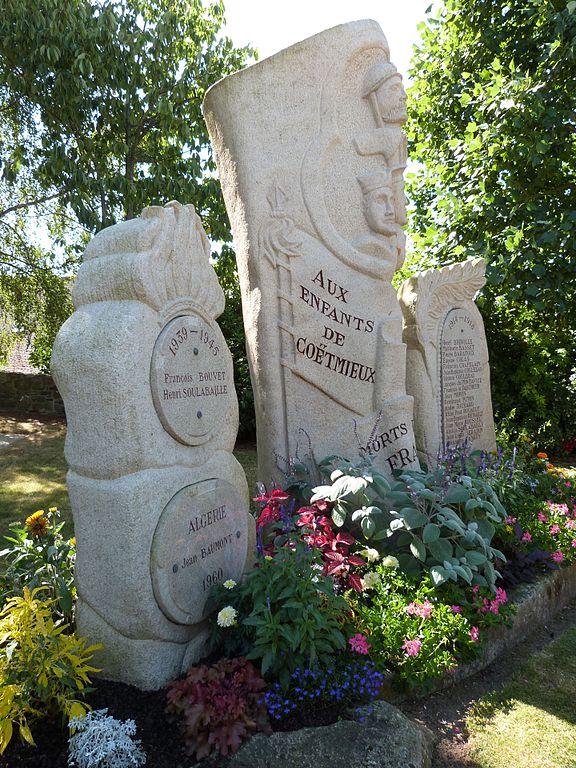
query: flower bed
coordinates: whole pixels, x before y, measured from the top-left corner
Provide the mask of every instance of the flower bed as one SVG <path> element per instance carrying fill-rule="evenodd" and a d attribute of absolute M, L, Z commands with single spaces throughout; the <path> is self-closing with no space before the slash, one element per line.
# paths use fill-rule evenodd
<path fill-rule="evenodd" d="M 230 579 L 214 589 L 210 597 L 213 663 L 199 664 L 168 686 L 166 716 L 181 735 L 181 748 L 194 758 L 234 753 L 251 734 L 285 729 L 351 708 L 366 706 L 381 694 L 385 681 L 394 685 L 396 695 L 426 691 L 479 669 L 576 591 L 576 507 L 571 480 L 542 457 L 519 456 L 516 450 L 491 456 L 469 456 L 465 449 L 450 452 L 434 471 L 403 472 L 389 482 L 366 461 L 356 465 L 333 456 L 312 470 L 296 464 L 284 487 L 259 494 L 256 566 L 237 584 Z M 5 602 L 0 649 L 0 749 L 14 755 L 14 733 L 31 743 L 42 717 L 81 715 L 88 704 L 105 708 L 107 699 L 85 694 L 91 650 L 73 632 L 72 616 L 74 541 L 63 539 L 56 509 L 31 515 L 23 527 L 14 526 L 3 588 Z M 150 747 L 145 734 L 138 733 L 131 748 L 132 727 L 112 722 L 106 713 L 96 713 L 90 721 L 73 721 L 72 745 L 89 743 L 91 729 L 98 730 L 99 755 L 87 757 L 86 747 L 70 752 L 78 768 L 104 768 L 108 733 L 119 733 L 108 740 L 125 751 L 114 760 L 140 760 Z M 79 650 L 68 672 L 55 665 L 54 679 L 45 676 L 47 647 L 57 654 L 60 647 Z M 46 648 L 30 653 L 25 664 L 16 664 L 34 622 L 48 628 Z M 547 569 L 552 575 L 532 586 L 519 586 Z M 30 614 L 25 622 L 15 620 L 24 600 Z"/>

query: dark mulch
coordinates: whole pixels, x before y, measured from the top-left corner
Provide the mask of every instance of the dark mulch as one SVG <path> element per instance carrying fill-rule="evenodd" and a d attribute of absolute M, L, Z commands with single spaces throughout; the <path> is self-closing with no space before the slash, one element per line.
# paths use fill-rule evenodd
<path fill-rule="evenodd" d="M 183 750 L 183 742 L 176 724 L 167 721 L 164 711 L 166 700 L 164 690 L 153 692 L 143 692 L 128 685 L 101 680 L 93 680 L 94 690 L 87 699 L 94 710 L 107 708 L 109 714 L 121 720 L 133 719 L 137 726 L 137 735 L 147 756 L 146 768 L 189 768 L 196 763 L 193 758 L 186 756 Z M 19 737 L 15 734 L 9 747 L 0 760 L 0 768 L 67 768 L 67 735 L 61 724 L 40 720 L 34 726 L 32 730 L 37 746 L 36 748 L 21 743 Z M 336 722 L 342 713 L 339 706 L 314 711 L 313 722 L 309 713 L 289 717 L 273 728 L 278 731 L 296 730 L 305 726 L 320 726 Z"/>

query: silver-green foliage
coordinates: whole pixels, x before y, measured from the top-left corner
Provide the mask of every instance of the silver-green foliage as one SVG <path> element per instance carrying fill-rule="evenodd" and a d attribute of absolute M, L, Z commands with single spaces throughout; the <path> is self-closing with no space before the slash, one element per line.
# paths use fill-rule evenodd
<path fill-rule="evenodd" d="M 141 741 L 132 739 L 136 732 L 136 726 L 133 720 L 120 721 L 107 714 L 108 710 L 104 709 L 90 712 L 84 717 L 73 718 L 70 722 L 70 726 L 73 732 L 69 742 L 69 754 L 68 765 L 80 768 L 139 768 L 145 764 L 146 756 L 141 747 Z"/>
<path fill-rule="evenodd" d="M 315 487 L 311 502 L 323 499 L 333 503 L 332 516 L 336 526 L 344 527 L 357 537 L 362 536 L 383 553 L 397 555 L 402 570 L 415 575 L 427 569 L 434 584 L 438 586 L 447 581 L 463 581 L 468 584 L 486 586 L 494 590 L 497 574 L 496 561 L 505 561 L 504 555 L 490 545 L 497 528 L 502 524 L 507 513 L 490 485 L 484 479 L 463 475 L 453 482 L 440 469 L 428 472 L 410 470 L 389 481 L 366 461 L 356 465 L 336 460 L 332 457 L 319 466 L 330 480 L 330 484 Z"/>

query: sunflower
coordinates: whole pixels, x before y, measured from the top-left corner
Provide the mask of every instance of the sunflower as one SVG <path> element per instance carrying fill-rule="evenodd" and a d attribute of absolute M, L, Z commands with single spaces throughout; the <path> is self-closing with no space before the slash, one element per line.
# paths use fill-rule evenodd
<path fill-rule="evenodd" d="M 25 524 L 30 534 L 34 537 L 40 537 L 46 534 L 49 524 L 48 518 L 45 515 L 44 510 L 38 510 L 26 519 Z"/>

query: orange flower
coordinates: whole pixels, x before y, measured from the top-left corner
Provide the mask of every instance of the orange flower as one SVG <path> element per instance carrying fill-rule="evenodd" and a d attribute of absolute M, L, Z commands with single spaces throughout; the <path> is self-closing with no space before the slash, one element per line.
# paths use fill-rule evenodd
<path fill-rule="evenodd" d="M 539 459 L 548 459 L 548 455 L 544 452 L 540 452 L 536 454 L 536 457 Z"/>
<path fill-rule="evenodd" d="M 43 510 L 38 510 L 26 519 L 25 524 L 30 534 L 34 537 L 40 537 L 46 534 L 47 530 L 49 527 L 49 522 Z"/>

